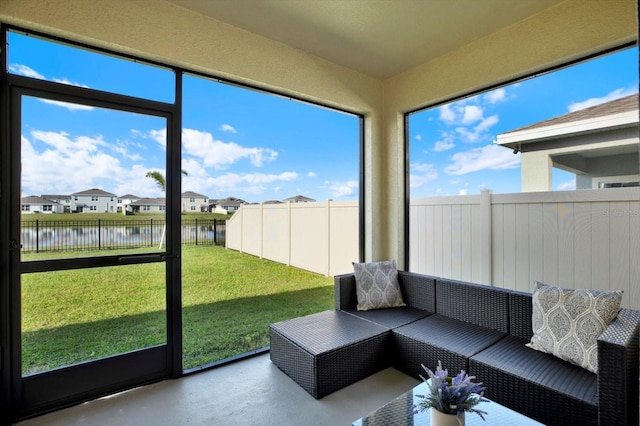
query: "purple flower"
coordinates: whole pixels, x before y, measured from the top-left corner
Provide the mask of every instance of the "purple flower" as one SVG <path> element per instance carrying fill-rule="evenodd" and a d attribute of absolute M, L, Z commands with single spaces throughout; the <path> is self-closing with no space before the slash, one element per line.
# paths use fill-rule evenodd
<path fill-rule="evenodd" d="M 420 376 L 427 384 L 429 389 L 429 395 L 416 395 L 421 399 L 414 408 L 417 411 L 423 411 L 427 409 L 432 408 L 444 413 L 458 415 L 466 411 L 476 413 L 484 420 L 487 413 L 481 410 L 474 408 L 479 402 L 489 402 L 483 395 L 486 388 L 482 386 L 482 383 L 474 383 L 475 376 L 468 376 L 464 370 L 454 377 L 449 377 L 448 370 L 442 368 L 442 364 L 439 360 L 438 366 L 435 372 L 422 365 L 428 376 L 428 380 Z"/>

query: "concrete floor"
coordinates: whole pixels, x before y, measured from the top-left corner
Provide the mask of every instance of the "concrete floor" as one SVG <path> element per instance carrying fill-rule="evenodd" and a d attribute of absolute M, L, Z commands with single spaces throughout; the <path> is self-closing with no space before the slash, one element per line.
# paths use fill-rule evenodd
<path fill-rule="evenodd" d="M 151 425 L 325 425 L 349 425 L 355 420 L 376 409 L 415 386 L 420 382 L 396 370 L 389 368 L 319 400 L 312 397 L 270 362 L 268 353 L 208 371 L 175 380 L 169 380 L 96 400 L 18 423 L 22 426 L 51 425 L 98 425 L 102 426 Z"/>

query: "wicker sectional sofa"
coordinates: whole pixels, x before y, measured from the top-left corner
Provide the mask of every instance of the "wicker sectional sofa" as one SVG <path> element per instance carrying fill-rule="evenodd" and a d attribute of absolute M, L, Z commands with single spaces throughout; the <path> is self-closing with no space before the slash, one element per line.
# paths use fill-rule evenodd
<path fill-rule="evenodd" d="M 532 336 L 532 295 L 503 289 L 400 271 L 398 278 L 406 307 L 358 312 L 354 274 L 335 276 L 335 310 L 294 319 L 271 325 L 271 359 L 275 364 L 315 397 L 319 398 L 389 366 L 417 378 L 423 373 L 421 363 L 434 369 L 440 359 L 449 371 L 466 370 L 487 386 L 486 397 L 546 424 L 639 424 L 639 349 L 640 311 L 623 309 L 598 339 L 598 375 L 548 354 L 536 351 L 525 346 Z"/>

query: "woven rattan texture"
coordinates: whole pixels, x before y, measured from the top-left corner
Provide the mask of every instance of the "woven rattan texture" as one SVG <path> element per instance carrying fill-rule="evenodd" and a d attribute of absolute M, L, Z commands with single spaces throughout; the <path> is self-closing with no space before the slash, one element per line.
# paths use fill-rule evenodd
<path fill-rule="evenodd" d="M 352 272 L 348 274 L 339 275 L 334 277 L 334 287 L 335 309 L 341 310 L 350 309 L 355 309 L 357 305 L 357 300 L 355 280 L 355 276 Z"/>
<path fill-rule="evenodd" d="M 300 333 L 294 333 L 287 336 L 281 334 L 278 328 L 273 325 L 270 330 L 270 354 L 272 362 L 315 398 L 321 398 L 335 391 L 364 378 L 389 366 L 390 362 L 388 354 L 390 333 L 383 328 L 354 317 L 355 322 L 344 318 L 347 314 L 342 314 L 337 317 L 313 314 L 311 318 L 319 323 L 325 320 L 327 324 L 333 322 L 339 338 L 333 341 L 340 345 L 330 350 L 326 349 L 325 343 L 320 344 L 324 350 L 320 353 L 311 353 L 297 343 L 295 339 L 300 338 Z M 374 325 L 376 330 L 366 337 L 358 339 L 352 336 L 347 342 L 343 335 L 343 331 L 348 331 L 350 326 L 355 323 L 365 323 L 361 330 L 369 329 L 368 325 Z M 313 330 L 306 334 L 306 340 L 319 337 Z M 308 317 L 302 317 L 295 320 L 287 321 L 309 326 L 306 321 L 297 321 Z"/>
<path fill-rule="evenodd" d="M 364 320 L 340 311 L 331 310 L 272 324 L 270 328 L 288 339 L 293 341 L 312 355 L 318 355 L 338 349 L 377 335 L 387 333 L 389 328 Z"/>
<path fill-rule="evenodd" d="M 437 367 L 438 361 L 442 361 L 443 366 L 449 370 L 457 372 L 463 369 L 467 372 L 469 368 L 468 361 L 469 357 L 501 339 L 505 334 L 493 330 L 487 329 L 471 324 L 455 320 L 437 314 L 393 330 L 393 340 L 396 346 L 395 367 L 414 377 L 424 373 L 421 364 L 433 370 Z"/>
<path fill-rule="evenodd" d="M 470 367 L 471 373 L 477 375 L 479 380 L 484 381 L 484 378 L 474 371 L 475 362 L 483 364 L 494 368 L 498 368 L 513 376 L 515 380 L 520 379 L 536 383 L 542 387 L 548 388 L 573 398 L 578 399 L 595 406 L 597 402 L 596 381 L 596 375 L 588 370 L 564 361 L 552 355 L 533 350 L 525 346 L 527 341 L 513 336 L 509 336 L 471 358 L 472 362 Z M 491 384 L 485 382 L 489 387 L 496 388 Z"/>
<path fill-rule="evenodd" d="M 639 424 L 639 391 L 638 386 L 639 364 L 639 341 L 640 311 L 622 309 L 615 320 L 608 326 L 598 340 L 598 386 L 600 423 L 605 424 L 611 419 L 618 419 L 621 424 Z"/>
<path fill-rule="evenodd" d="M 445 316 L 507 333 L 509 332 L 508 317 L 508 306 L 509 291 L 502 289 L 451 280 L 438 279 L 436 285 L 436 312 Z"/>
<path fill-rule="evenodd" d="M 433 314 L 436 310 L 435 305 L 435 278 L 415 273 L 400 271 L 398 277 L 403 294 L 404 300 L 407 306 L 423 310 Z"/>
<path fill-rule="evenodd" d="M 391 308 L 376 310 L 360 311 L 351 309 L 345 311 L 345 312 L 390 328 L 396 328 L 410 323 L 426 317 L 430 315 L 430 313 L 422 310 L 408 307 L 398 307 L 396 308 Z"/>
<path fill-rule="evenodd" d="M 506 406 L 525 415 L 548 425 L 588 425 L 597 424 L 597 406 L 583 401 L 570 397 L 543 386 L 536 382 L 530 381 L 514 376 L 503 371 L 490 367 L 471 359 L 471 373 L 477 376 L 487 387 L 485 394 L 489 399 Z M 619 424 L 615 422 L 604 424 Z"/>
<path fill-rule="evenodd" d="M 533 335 L 532 326 L 532 295 L 528 293 L 514 292 L 509 293 L 509 320 L 510 334 L 512 335 L 529 341 Z"/>

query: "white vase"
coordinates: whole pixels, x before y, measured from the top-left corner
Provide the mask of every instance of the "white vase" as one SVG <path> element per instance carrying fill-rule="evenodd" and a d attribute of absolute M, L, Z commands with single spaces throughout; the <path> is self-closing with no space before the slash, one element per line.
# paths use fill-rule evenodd
<path fill-rule="evenodd" d="M 449 414 L 443 413 L 437 410 L 432 408 L 431 411 L 431 415 L 430 424 L 433 426 L 465 426 L 465 413 L 463 412 L 459 415 Z"/>

